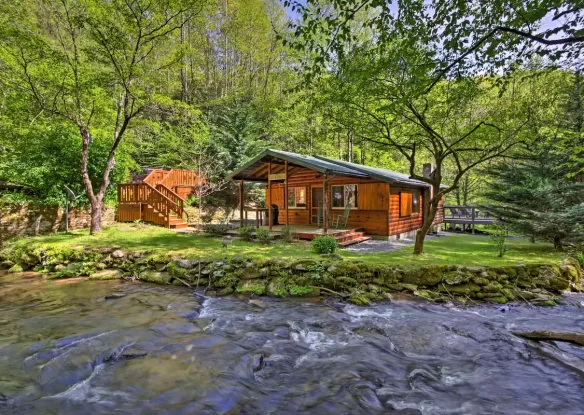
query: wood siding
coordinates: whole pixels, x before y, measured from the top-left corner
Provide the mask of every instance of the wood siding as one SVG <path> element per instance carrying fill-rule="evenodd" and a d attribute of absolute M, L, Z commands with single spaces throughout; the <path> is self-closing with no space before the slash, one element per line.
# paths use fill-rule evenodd
<path fill-rule="evenodd" d="M 373 179 L 366 179 L 343 177 L 331 177 L 328 182 L 329 192 L 332 185 L 351 184 L 358 184 L 358 209 L 350 210 L 347 226 L 364 229 L 367 234 L 374 235 L 387 236 L 389 228 L 389 184 L 380 182 Z M 324 182 L 324 176 L 312 170 L 303 168 L 290 168 L 288 187 L 306 187 L 307 201 L 307 208 L 288 209 L 289 225 L 305 225 L 310 224 L 311 186 L 322 186 Z M 278 205 L 279 213 L 278 224 L 285 224 L 284 184 L 282 182 L 272 183 L 272 204 Z M 329 209 L 331 216 L 343 214 L 343 209 Z M 269 199 L 269 189 L 266 189 L 266 204 Z"/>
<path fill-rule="evenodd" d="M 400 217 L 400 192 L 410 192 L 413 190 L 421 190 L 418 188 L 407 188 L 392 186 L 390 194 L 390 204 L 389 227 L 389 235 L 396 235 L 418 229 L 422 226 L 423 218 L 421 213 L 412 213 L 410 216 Z M 419 202 L 420 209 L 423 206 L 421 193 L 420 191 Z"/>

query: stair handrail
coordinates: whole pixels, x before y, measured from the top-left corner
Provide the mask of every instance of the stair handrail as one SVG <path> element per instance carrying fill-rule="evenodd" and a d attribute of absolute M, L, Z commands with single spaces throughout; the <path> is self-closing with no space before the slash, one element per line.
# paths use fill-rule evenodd
<path fill-rule="evenodd" d="M 173 200 L 179 207 L 181 212 L 179 216 L 184 220 L 183 215 L 186 215 L 186 219 L 188 223 L 189 219 L 189 215 L 184 208 L 184 204 L 186 203 L 186 200 L 182 198 L 176 193 L 172 190 L 160 182 L 156 187 L 157 191 L 160 187 L 163 191 L 168 193 L 168 195 L 163 193 L 163 192 L 159 190 L 161 193 L 171 200 Z M 173 197 L 172 198 L 168 196 L 169 195 Z"/>
<path fill-rule="evenodd" d="M 140 183 L 143 185 L 151 192 L 146 197 L 146 202 L 151 202 L 150 198 L 152 193 L 162 198 L 162 200 L 166 201 L 167 209 L 174 211 L 176 214 L 182 218 L 178 204 L 166 196 L 158 190 L 148 183 Z M 167 219 L 169 221 L 169 214 Z"/>

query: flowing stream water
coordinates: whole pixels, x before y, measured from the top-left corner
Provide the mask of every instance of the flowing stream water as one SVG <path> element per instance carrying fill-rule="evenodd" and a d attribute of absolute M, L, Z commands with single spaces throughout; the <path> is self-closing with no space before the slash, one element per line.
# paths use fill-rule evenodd
<path fill-rule="evenodd" d="M 537 308 L 519 304 L 511 307 L 438 305 L 406 299 L 364 308 L 327 301 L 265 299 L 256 303 L 240 298 L 201 298 L 185 288 L 113 281 L 97 282 L 76 279 L 51 282 L 28 273 L 16 275 L 0 274 L 0 414 L 382 414 L 584 414 L 584 349 L 564 343 L 536 343 L 516 337 L 510 332 L 543 329 L 584 331 L 583 297 L 574 294 L 563 305 L 552 308 Z M 123 298 L 105 299 L 112 294 L 127 294 Z"/>

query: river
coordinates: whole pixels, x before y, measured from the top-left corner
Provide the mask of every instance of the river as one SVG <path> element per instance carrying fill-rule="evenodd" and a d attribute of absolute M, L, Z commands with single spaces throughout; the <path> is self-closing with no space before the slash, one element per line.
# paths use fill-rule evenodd
<path fill-rule="evenodd" d="M 254 303 L 242 298 L 200 298 L 186 288 L 114 281 L 103 282 L 80 280 L 46 281 L 31 272 L 19 275 L 0 274 L 0 414 L 403 414 L 584 414 L 584 349 L 561 343 L 535 343 L 515 337 L 510 331 L 545 329 L 584 331 L 583 297 L 574 294 L 565 304 L 552 308 L 536 308 L 521 304 L 509 307 L 440 305 L 404 299 L 364 308 L 331 301 L 263 299 Z M 123 298 L 105 299 L 110 294 L 127 294 Z"/>

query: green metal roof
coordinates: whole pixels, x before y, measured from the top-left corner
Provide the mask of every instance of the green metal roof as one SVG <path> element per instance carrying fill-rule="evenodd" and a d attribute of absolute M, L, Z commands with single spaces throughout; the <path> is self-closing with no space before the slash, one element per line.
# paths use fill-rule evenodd
<path fill-rule="evenodd" d="M 411 179 L 408 175 L 390 170 L 367 166 L 340 160 L 333 159 L 322 156 L 315 156 L 320 160 L 331 162 L 359 171 L 368 175 L 373 178 L 392 184 L 403 184 L 424 187 L 430 187 L 428 183 L 415 179 Z"/>
<path fill-rule="evenodd" d="M 290 164 L 311 169 L 323 174 L 353 177 L 372 178 L 392 184 L 400 184 L 419 187 L 429 187 L 429 184 L 418 180 L 412 179 L 406 174 L 384 169 L 367 166 L 320 156 L 306 156 L 295 153 L 271 149 L 266 149 L 243 166 L 227 176 L 227 180 L 267 181 L 267 177 L 262 177 L 254 176 L 254 172 L 259 168 L 262 163 L 278 161 L 288 161 Z"/>
<path fill-rule="evenodd" d="M 367 174 L 333 163 L 310 156 L 306 156 L 294 153 L 271 149 L 266 149 L 258 155 L 230 174 L 225 178 L 228 180 L 236 180 L 265 181 L 268 180 L 260 177 L 255 177 L 251 174 L 263 163 L 280 160 L 289 162 L 294 165 L 311 169 L 323 174 L 347 176 L 352 177 L 368 177 Z"/>

